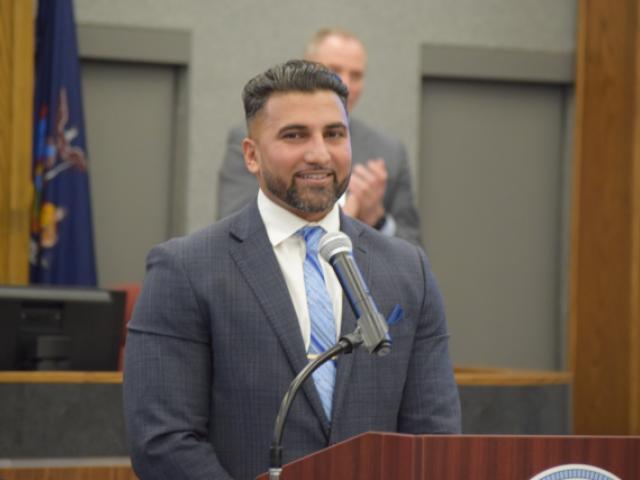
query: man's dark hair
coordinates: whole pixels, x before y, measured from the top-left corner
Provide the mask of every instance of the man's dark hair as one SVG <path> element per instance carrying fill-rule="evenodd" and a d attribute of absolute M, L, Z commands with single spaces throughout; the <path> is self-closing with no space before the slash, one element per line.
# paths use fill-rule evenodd
<path fill-rule="evenodd" d="M 348 89 L 336 74 L 319 63 L 303 60 L 291 60 L 275 66 L 251 79 L 245 86 L 242 94 L 247 124 L 260 112 L 272 94 L 278 92 L 305 92 L 312 93 L 319 90 L 329 90 L 336 93 L 347 110 Z"/>

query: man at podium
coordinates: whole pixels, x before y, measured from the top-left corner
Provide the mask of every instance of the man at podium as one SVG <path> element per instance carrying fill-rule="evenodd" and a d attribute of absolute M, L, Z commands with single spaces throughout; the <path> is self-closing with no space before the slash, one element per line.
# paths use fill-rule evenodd
<path fill-rule="evenodd" d="M 242 210 L 192 235 L 169 241 L 152 249 L 147 260 L 147 277 L 131 322 L 127 339 L 124 384 L 125 415 L 134 469 L 141 480 L 251 479 L 269 468 L 269 447 L 280 402 L 294 377 L 314 358 L 332 346 L 340 336 L 355 331 L 358 319 L 343 299 L 340 283 L 330 265 L 317 252 L 319 239 L 327 233 L 342 231 L 353 243 L 353 256 L 384 318 L 399 304 L 404 315 L 388 329 L 393 345 L 387 356 L 375 356 L 362 349 L 327 362 L 310 377 L 293 403 L 282 437 L 285 463 L 358 434 L 371 430 L 410 433 L 457 433 L 460 429 L 459 398 L 448 353 L 448 335 L 441 296 L 423 250 L 407 242 L 384 234 L 342 213 L 336 202 L 346 188 L 352 168 L 346 87 L 335 74 L 317 63 L 295 60 L 274 67 L 250 80 L 242 91 L 249 136 L 242 141 L 246 167 L 257 177 L 260 189 L 256 200 Z"/>

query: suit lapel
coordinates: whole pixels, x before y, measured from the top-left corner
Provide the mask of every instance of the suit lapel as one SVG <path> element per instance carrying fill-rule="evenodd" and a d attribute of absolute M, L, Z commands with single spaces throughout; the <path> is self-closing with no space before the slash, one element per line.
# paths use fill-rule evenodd
<path fill-rule="evenodd" d="M 231 235 L 235 239 L 230 252 L 239 269 L 264 311 L 265 317 L 271 326 L 288 359 L 294 375 L 298 374 L 308 363 L 297 317 L 283 276 L 269 240 L 261 217 L 255 203 L 244 209 L 242 214 L 238 215 L 230 230 Z M 329 436 L 329 425 L 325 417 L 323 408 L 312 378 L 309 378 L 303 385 L 302 389 L 320 422 L 325 436 Z"/>

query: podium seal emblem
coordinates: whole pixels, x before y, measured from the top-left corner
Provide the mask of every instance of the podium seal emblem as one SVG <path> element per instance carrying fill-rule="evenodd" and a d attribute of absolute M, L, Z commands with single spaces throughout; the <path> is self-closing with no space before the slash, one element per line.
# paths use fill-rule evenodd
<path fill-rule="evenodd" d="M 581 464 L 568 464 L 551 468 L 542 472 L 530 479 L 533 480 L 621 480 L 619 477 L 607 471 L 593 466 Z"/>

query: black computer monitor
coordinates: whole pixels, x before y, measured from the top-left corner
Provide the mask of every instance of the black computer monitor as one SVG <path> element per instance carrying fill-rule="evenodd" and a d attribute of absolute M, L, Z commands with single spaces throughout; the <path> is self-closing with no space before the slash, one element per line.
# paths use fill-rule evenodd
<path fill-rule="evenodd" d="M 125 292 L 82 288 L 0 286 L 0 370 L 57 370 L 112 371 L 117 370 L 120 345 L 122 334 L 125 303 Z"/>

